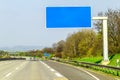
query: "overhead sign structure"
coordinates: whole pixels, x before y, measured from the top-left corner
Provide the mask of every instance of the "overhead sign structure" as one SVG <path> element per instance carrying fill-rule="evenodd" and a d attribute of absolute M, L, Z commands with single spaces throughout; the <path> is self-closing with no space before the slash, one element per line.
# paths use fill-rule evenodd
<path fill-rule="evenodd" d="M 86 27 L 91 27 L 91 7 L 46 7 L 46 28 L 78 28 L 83 27 L 81 28 Z"/>
<path fill-rule="evenodd" d="M 109 63 L 108 52 L 108 38 L 107 19 L 109 18 L 105 17 L 95 17 L 91 18 L 91 7 L 46 7 L 46 27 L 49 28 L 76 28 L 91 27 L 91 22 L 92 18 L 94 20 L 103 20 L 103 64 L 107 64 Z"/>

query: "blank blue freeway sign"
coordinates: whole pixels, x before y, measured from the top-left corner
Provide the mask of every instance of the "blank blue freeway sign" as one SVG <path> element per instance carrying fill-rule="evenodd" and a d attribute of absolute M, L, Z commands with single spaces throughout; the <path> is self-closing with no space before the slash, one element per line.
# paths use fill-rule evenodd
<path fill-rule="evenodd" d="M 87 27 L 91 27 L 91 7 L 46 7 L 46 27 L 49 28 L 74 28 Z"/>
<path fill-rule="evenodd" d="M 44 53 L 45 58 L 46 57 L 50 57 L 50 54 L 48 53 Z"/>

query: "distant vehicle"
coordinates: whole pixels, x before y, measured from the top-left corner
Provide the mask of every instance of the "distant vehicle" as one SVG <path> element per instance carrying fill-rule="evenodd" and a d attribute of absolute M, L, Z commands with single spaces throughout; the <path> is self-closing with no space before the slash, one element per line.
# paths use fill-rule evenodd
<path fill-rule="evenodd" d="M 59 61 L 61 59 L 57 57 L 52 57 L 51 60 Z"/>
<path fill-rule="evenodd" d="M 31 57 L 30 56 L 30 61 L 39 61 L 39 58 Z"/>

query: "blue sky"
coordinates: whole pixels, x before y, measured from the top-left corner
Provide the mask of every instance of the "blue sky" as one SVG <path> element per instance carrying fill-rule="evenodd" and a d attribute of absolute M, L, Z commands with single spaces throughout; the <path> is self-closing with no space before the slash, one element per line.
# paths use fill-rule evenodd
<path fill-rule="evenodd" d="M 42 46 L 51 46 L 53 43 L 58 42 L 58 41 L 63 39 L 64 40 L 67 38 L 68 34 L 72 33 L 76 31 L 78 31 L 81 29 L 46 29 L 45 26 L 45 7 L 48 6 L 91 6 L 92 10 L 92 16 L 97 16 L 98 12 L 105 12 L 108 8 L 115 9 L 119 9 L 120 7 L 118 0 L 81 0 L 0 0 L 0 47 L 10 47 L 20 45 L 24 45 L 29 46 L 33 45 Z"/>

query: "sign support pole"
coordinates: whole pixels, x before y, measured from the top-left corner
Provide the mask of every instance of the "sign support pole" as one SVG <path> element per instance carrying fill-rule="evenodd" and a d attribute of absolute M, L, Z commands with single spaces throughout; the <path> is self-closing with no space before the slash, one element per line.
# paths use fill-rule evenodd
<path fill-rule="evenodd" d="M 103 53 L 104 59 L 104 61 L 108 61 L 109 60 L 108 57 L 108 33 L 107 24 L 107 20 L 103 20 L 103 44 L 104 48 L 103 46 L 103 51 L 104 55 Z"/>
<path fill-rule="evenodd" d="M 109 62 L 108 55 L 108 34 L 107 21 L 108 18 L 106 17 L 94 17 L 91 19 L 96 20 L 103 20 L 103 60 L 104 62 Z M 108 63 L 106 63 L 106 64 L 107 64 Z"/>

